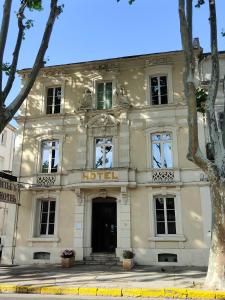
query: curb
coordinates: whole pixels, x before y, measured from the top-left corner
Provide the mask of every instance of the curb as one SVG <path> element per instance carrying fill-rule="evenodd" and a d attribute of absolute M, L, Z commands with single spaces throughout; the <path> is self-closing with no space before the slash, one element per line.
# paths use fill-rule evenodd
<path fill-rule="evenodd" d="M 84 287 L 62 286 L 50 286 L 20 285 L 0 284 L 0 294 L 8 293 L 31 294 L 37 294 L 60 295 L 73 295 L 92 296 L 127 297 L 163 298 L 186 299 L 225 299 L 225 291 L 202 290 L 179 288 L 164 288 L 160 289 L 136 288 L 113 288 L 91 287 Z"/>

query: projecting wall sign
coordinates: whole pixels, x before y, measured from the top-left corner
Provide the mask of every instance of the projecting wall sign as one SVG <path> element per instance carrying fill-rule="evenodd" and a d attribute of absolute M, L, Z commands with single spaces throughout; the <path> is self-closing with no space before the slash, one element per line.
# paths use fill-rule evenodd
<path fill-rule="evenodd" d="M 11 182 L 7 180 L 0 178 L 0 202 L 4 202 L 14 204 L 16 204 L 17 200 L 18 184 L 13 182 Z"/>
<path fill-rule="evenodd" d="M 97 172 L 83 172 L 82 176 L 82 180 L 86 181 L 95 180 L 101 180 L 99 181 L 106 180 L 117 180 L 119 179 L 117 173 L 113 171 L 99 171 Z"/>

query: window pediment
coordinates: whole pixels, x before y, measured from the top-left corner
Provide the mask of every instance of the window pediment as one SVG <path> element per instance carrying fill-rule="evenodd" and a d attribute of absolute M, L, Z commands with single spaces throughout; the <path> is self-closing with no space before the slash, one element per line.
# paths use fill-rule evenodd
<path fill-rule="evenodd" d="M 119 123 L 119 121 L 113 116 L 109 114 L 99 114 L 93 117 L 88 121 L 87 126 L 91 128 L 100 127 L 116 127 Z"/>

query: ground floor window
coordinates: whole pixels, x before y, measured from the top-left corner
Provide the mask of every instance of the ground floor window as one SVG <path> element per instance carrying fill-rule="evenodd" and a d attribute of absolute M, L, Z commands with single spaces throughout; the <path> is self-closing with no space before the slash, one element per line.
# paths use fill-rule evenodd
<path fill-rule="evenodd" d="M 154 198 L 155 206 L 155 213 L 156 231 L 156 235 L 175 234 L 176 234 L 176 220 L 175 205 L 175 201 L 174 197 L 170 196 L 163 197 L 161 196 L 157 196 Z"/>
<path fill-rule="evenodd" d="M 39 222 L 39 235 L 42 236 L 54 235 L 55 231 L 55 217 L 56 205 L 56 201 L 52 199 L 51 200 L 47 199 L 43 199 L 45 200 L 39 200 L 40 219 Z"/>

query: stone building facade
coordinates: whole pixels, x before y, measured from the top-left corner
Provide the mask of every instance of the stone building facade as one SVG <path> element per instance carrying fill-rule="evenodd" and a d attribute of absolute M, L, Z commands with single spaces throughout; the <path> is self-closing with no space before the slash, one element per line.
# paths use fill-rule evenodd
<path fill-rule="evenodd" d="M 184 59 L 182 51 L 169 52 L 47 67 L 41 70 L 32 90 L 23 105 L 18 120 L 17 145 L 14 166 L 14 175 L 18 176 L 19 180 L 26 183 L 20 195 L 20 206 L 12 206 L 9 212 L 11 219 L 18 215 L 17 231 L 7 226 L 7 242 L 3 254 L 3 262 L 23 264 L 38 263 L 56 263 L 60 261 L 60 252 L 68 247 L 76 250 L 76 260 L 82 260 L 100 253 L 104 256 L 111 255 L 120 258 L 123 250 L 132 250 L 135 254 L 135 263 L 149 265 L 163 264 L 174 265 L 207 265 L 210 234 L 210 192 L 209 185 L 202 171 L 186 159 L 188 143 L 187 108 L 184 98 L 182 76 Z M 200 145 L 205 149 L 205 131 L 203 118 L 199 116 Z M 27 78 L 29 69 L 20 71 L 22 78 Z"/>

